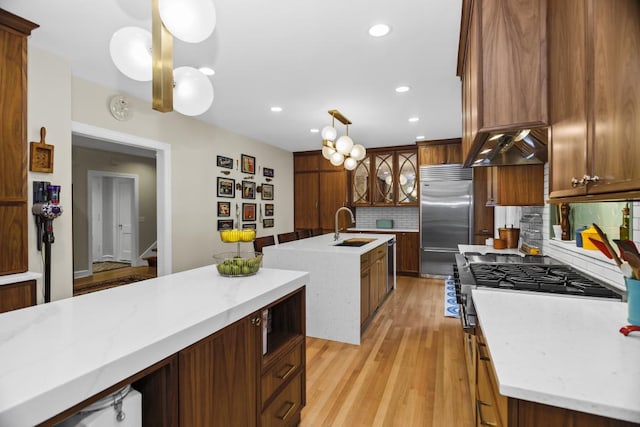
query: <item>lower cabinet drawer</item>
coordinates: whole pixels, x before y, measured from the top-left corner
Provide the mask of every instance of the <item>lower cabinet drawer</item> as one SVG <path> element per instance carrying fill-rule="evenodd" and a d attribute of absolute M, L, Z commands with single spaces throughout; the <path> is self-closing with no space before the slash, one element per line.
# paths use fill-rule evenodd
<path fill-rule="evenodd" d="M 302 408 L 302 374 L 298 373 L 290 382 L 282 392 L 278 394 L 268 407 L 262 412 L 261 423 L 261 427 L 283 427 L 291 425 L 297 419 Z"/>
<path fill-rule="evenodd" d="M 262 405 L 266 404 L 265 403 L 280 386 L 288 381 L 294 374 L 298 372 L 303 363 L 302 356 L 302 344 L 300 344 L 279 360 L 276 364 L 263 374 L 261 381 L 261 387 Z"/>

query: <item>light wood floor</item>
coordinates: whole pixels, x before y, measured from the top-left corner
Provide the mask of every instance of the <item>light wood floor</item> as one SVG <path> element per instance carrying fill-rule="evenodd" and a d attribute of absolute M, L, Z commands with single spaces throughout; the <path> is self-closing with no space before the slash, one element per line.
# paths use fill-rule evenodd
<path fill-rule="evenodd" d="M 129 276 L 142 276 L 146 278 L 152 278 L 157 276 L 156 269 L 155 267 L 142 266 L 140 267 L 127 267 L 96 273 L 90 276 L 79 278 L 74 280 L 74 296 L 83 294 L 85 289 L 96 283 Z"/>
<path fill-rule="evenodd" d="M 464 427 L 473 425 L 472 413 L 463 350 L 460 320 L 443 316 L 444 285 L 442 280 L 398 277 L 397 289 L 393 291 L 363 336 L 362 344 L 357 346 L 307 337 L 307 406 L 303 409 L 301 427 L 330 426 L 403 426 Z"/>

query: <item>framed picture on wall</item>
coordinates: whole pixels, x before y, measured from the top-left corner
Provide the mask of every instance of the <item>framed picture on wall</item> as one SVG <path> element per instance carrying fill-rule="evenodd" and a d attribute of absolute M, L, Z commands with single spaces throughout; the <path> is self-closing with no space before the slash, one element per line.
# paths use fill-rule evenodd
<path fill-rule="evenodd" d="M 217 213 L 218 217 L 229 217 L 230 215 L 230 202 L 219 202 L 221 201 L 217 202 Z"/>
<path fill-rule="evenodd" d="M 265 207 L 264 215 L 270 217 L 274 215 L 274 204 L 272 203 L 267 203 L 264 205 Z"/>
<path fill-rule="evenodd" d="M 255 174 L 255 157 L 243 154 L 241 154 L 241 171 L 244 173 L 251 174 Z"/>
<path fill-rule="evenodd" d="M 242 228 L 245 229 L 256 229 L 256 224 L 254 223 L 243 223 Z"/>
<path fill-rule="evenodd" d="M 256 183 L 252 181 L 247 181 L 243 180 L 242 183 L 242 198 L 245 199 L 255 199 Z"/>
<path fill-rule="evenodd" d="M 225 156 L 217 155 L 217 166 L 220 167 L 229 169 L 233 169 L 233 159 Z"/>
<path fill-rule="evenodd" d="M 274 227 L 274 219 L 272 218 L 264 218 L 263 221 L 263 227 L 266 228 L 270 228 Z"/>
<path fill-rule="evenodd" d="M 231 219 L 226 219 L 224 220 L 218 220 L 217 223 L 217 227 L 218 231 L 225 230 L 229 230 L 233 229 L 233 225 L 234 221 Z"/>
<path fill-rule="evenodd" d="M 235 180 L 230 178 L 217 177 L 217 196 L 227 198 L 235 198 Z"/>
<path fill-rule="evenodd" d="M 274 198 L 274 186 L 271 184 L 262 184 L 262 191 L 261 196 L 262 200 L 273 200 Z"/>
<path fill-rule="evenodd" d="M 256 219 L 256 204 L 254 203 L 243 203 L 242 206 L 242 220 L 245 221 L 255 221 Z"/>
<path fill-rule="evenodd" d="M 264 169 L 263 167 L 263 175 L 264 177 L 268 177 L 273 178 L 274 176 L 274 169 L 265 167 Z"/>

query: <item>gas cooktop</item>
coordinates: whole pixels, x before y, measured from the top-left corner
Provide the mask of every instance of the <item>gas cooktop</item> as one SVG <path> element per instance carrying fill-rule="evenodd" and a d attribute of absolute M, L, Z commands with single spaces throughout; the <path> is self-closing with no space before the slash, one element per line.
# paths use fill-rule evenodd
<path fill-rule="evenodd" d="M 566 265 L 559 264 L 548 258 L 546 263 L 471 263 L 469 267 L 478 287 L 489 287 L 510 290 L 521 290 L 562 294 L 570 295 L 622 299 L 621 295 L 617 293 Z"/>

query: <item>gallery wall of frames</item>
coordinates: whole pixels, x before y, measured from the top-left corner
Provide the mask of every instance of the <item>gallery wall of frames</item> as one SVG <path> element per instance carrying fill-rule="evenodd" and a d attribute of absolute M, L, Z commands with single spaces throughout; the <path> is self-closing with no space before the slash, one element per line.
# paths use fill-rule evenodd
<path fill-rule="evenodd" d="M 267 229 L 274 227 L 274 186 L 272 182 L 274 178 L 274 169 L 259 164 L 254 156 L 241 154 L 239 159 L 217 154 L 216 163 L 218 175 L 216 179 L 217 214 L 217 230 L 252 228 L 256 230 L 260 227 Z"/>

